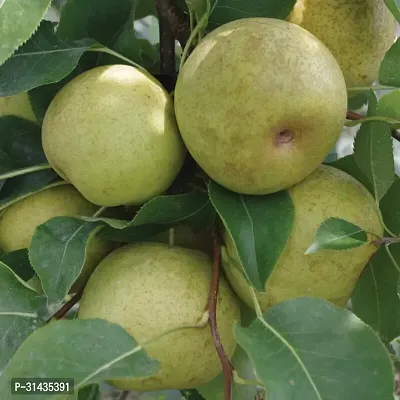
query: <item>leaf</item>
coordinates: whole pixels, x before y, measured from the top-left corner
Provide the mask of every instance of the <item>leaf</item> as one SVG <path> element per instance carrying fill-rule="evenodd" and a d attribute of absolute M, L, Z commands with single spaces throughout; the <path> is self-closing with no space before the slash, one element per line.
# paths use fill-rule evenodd
<path fill-rule="evenodd" d="M 85 259 L 88 243 L 101 227 L 100 223 L 92 222 L 92 223 L 81 221 L 77 219 L 69 217 L 54 217 L 36 228 L 35 232 L 31 240 L 31 244 L 29 250 L 29 257 L 33 267 L 40 279 L 49 304 L 54 304 L 62 302 L 81 272 Z"/>
<path fill-rule="evenodd" d="M 51 83 L 58 82 L 70 73 L 77 65 L 83 53 L 90 49 L 96 42 L 91 39 L 84 39 L 77 41 L 68 41 L 59 39 L 54 32 L 53 23 L 47 21 L 43 21 L 38 30 L 30 40 L 25 44 L 4 64 L 0 68 L 0 74 L 2 78 L 0 82 L 0 96 L 10 96 L 17 93 L 30 90 L 36 87 Z"/>
<path fill-rule="evenodd" d="M 383 219 L 389 230 L 400 236 L 400 209 L 398 203 L 400 196 L 400 179 L 396 179 L 394 183 L 383 198 L 380 203 L 380 209 L 382 213 Z"/>
<path fill-rule="evenodd" d="M 207 400 L 225 400 L 225 380 L 223 372 L 210 382 L 195 389 Z M 242 348 L 238 346 L 231 360 L 234 368 L 241 378 L 255 381 L 253 366 L 246 352 Z M 243 385 L 233 382 L 232 385 L 232 396 L 231 400 L 255 399 L 258 392 L 256 386 Z"/>
<path fill-rule="evenodd" d="M 78 396 L 78 400 L 101 400 L 101 397 L 100 388 L 98 384 L 93 384 L 88 386 L 87 386 L 79 391 Z"/>
<path fill-rule="evenodd" d="M 146 0 L 136 0 L 135 3 L 135 7 L 136 19 L 140 19 L 150 15 L 157 15 L 157 11 L 156 9 L 155 2 Z"/>
<path fill-rule="evenodd" d="M 104 228 L 101 233 L 104 237 L 113 240 L 127 242 L 139 240 L 138 239 L 144 240 L 146 236 L 150 237 L 162 232 L 171 227 L 178 225 L 189 225 L 201 227 L 209 227 L 215 222 L 215 211 L 206 193 L 198 190 L 193 191 L 185 194 L 166 196 L 160 196 L 153 199 L 144 204 L 132 221 L 124 221 L 100 218 L 82 218 L 87 221 L 101 221 L 106 223 L 110 226 Z"/>
<path fill-rule="evenodd" d="M 356 286 L 351 299 L 353 312 L 361 319 L 375 330 L 385 341 L 389 342 L 400 335 L 400 299 L 398 296 L 398 289 L 399 273 L 392 263 L 383 245 L 364 270 Z M 389 247 L 396 260 L 400 261 L 400 244 L 394 244 Z"/>
<path fill-rule="evenodd" d="M 28 337 L 5 368 L 0 379 L 0 391 L 4 400 L 24 400 L 24 395 L 12 395 L 9 389 L 11 378 L 17 376 L 21 378 L 36 376 L 43 378 L 73 378 L 75 391 L 88 385 L 112 378 L 135 377 L 148 377 L 158 371 L 159 363 L 149 358 L 141 347 L 121 326 L 98 319 L 91 320 L 62 320 L 51 323 L 35 331 L 32 335 Z M 43 395 L 31 395 L 30 400 L 42 400 Z"/>
<path fill-rule="evenodd" d="M 223 222 L 234 243 L 244 270 L 250 282 L 257 290 L 265 291 L 265 283 L 270 275 L 284 248 L 291 232 L 294 221 L 294 206 L 288 191 L 284 191 L 264 196 L 248 196 L 234 193 L 211 181 L 209 185 L 209 196 L 216 210 Z"/>
<path fill-rule="evenodd" d="M 329 165 L 345 172 L 350 175 L 358 181 L 373 195 L 374 193 L 371 183 L 358 166 L 355 160 L 354 155 L 349 155 L 339 159 L 334 162 L 329 164 Z"/>
<path fill-rule="evenodd" d="M 228 22 L 243 18 L 258 17 L 263 17 L 281 19 L 287 18 L 292 10 L 297 0 L 271 0 L 267 1 L 263 0 L 211 0 L 211 14 L 209 18 L 209 28 L 213 29 Z"/>
<path fill-rule="evenodd" d="M 305 254 L 311 254 L 323 250 L 344 250 L 358 247 L 368 242 L 367 233 L 359 227 L 345 220 L 337 218 L 330 218 L 321 224 L 317 231 L 316 238 L 312 245 L 307 249 Z"/>
<path fill-rule="evenodd" d="M 20 278 L 25 281 L 27 281 L 33 277 L 35 273 L 30 263 L 28 255 L 28 249 L 21 249 L 11 252 L 7 253 L 1 256 L 0 257 L 0 261 L 6 265 Z"/>
<path fill-rule="evenodd" d="M 6 207 L 33 194 L 51 187 L 67 184 L 68 183 L 59 179 L 61 179 L 54 171 L 49 169 L 50 170 L 44 170 L 16 177 L 11 179 L 7 179 L 0 192 L 0 211 Z"/>
<path fill-rule="evenodd" d="M 369 91 L 365 91 L 349 98 L 348 99 L 348 110 L 355 111 L 359 110 L 361 108 L 366 104 L 368 103 L 370 93 Z"/>
<path fill-rule="evenodd" d="M 391 12 L 397 21 L 400 23 L 400 11 L 397 5 L 395 0 L 385 0 L 385 3 L 388 8 Z"/>
<path fill-rule="evenodd" d="M 4 367 L 24 340 L 36 329 L 45 322 L 40 318 L 38 311 L 40 307 L 44 304 L 44 298 L 36 292 L 32 290 L 8 267 L 4 263 L 0 262 L 0 358 L 0 371 Z"/>
<path fill-rule="evenodd" d="M 396 90 L 389 93 L 385 95 L 380 98 L 377 106 L 377 110 L 376 114 L 383 117 L 388 117 L 395 120 L 400 120 L 400 90 Z"/>
<path fill-rule="evenodd" d="M 356 399 L 371 400 L 392 398 L 394 389 L 392 364 L 385 348 L 371 328 L 366 325 L 350 312 L 321 299 L 313 298 L 297 298 L 276 305 L 264 314 L 264 321 L 257 320 L 251 324 L 249 328 L 235 327 L 234 331 L 239 344 L 248 354 L 254 366 L 257 375 L 266 389 L 268 400 L 297 399 L 317 400 L 330 399 L 352 400 Z"/>
<path fill-rule="evenodd" d="M 381 63 L 379 73 L 379 83 L 383 85 L 391 86 L 400 87 L 400 74 L 398 66 L 400 62 L 400 41 L 398 38 L 397 40 L 386 53 L 382 62 Z"/>
<path fill-rule="evenodd" d="M 112 47 L 122 27 L 129 18 L 135 0 L 105 0 L 100 2 L 97 0 L 69 0 L 63 8 L 57 32 L 62 39 L 71 40 L 90 38 L 94 39 L 105 46 Z"/>
<path fill-rule="evenodd" d="M 37 28 L 41 20 L 42 20 L 51 4 L 51 0 L 31 0 L 22 2 L 19 0 L 7 0 L 4 2 L 0 3 L 0 36 L 1 40 L 0 49 L 0 65 L 11 56 L 14 51 L 30 38 L 32 34 Z"/>
<path fill-rule="evenodd" d="M 372 185 L 374 192 L 374 196 L 377 201 L 380 201 L 390 187 L 394 180 L 394 167 L 393 146 L 391 134 L 389 125 L 385 122 L 377 121 L 371 121 L 363 123 L 355 139 L 354 148 L 354 157 L 357 164 L 360 169 L 368 178 Z M 377 103 L 375 96 L 371 90 L 368 112 L 368 116 L 376 115 Z"/>

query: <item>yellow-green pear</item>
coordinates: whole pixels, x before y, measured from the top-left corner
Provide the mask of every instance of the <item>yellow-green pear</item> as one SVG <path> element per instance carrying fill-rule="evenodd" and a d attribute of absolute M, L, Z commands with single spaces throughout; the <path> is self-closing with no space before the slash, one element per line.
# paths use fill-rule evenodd
<path fill-rule="evenodd" d="M 178 246 L 202 251 L 210 256 L 213 256 L 213 238 L 211 229 L 201 228 L 184 225 L 179 225 L 174 227 L 155 236 L 152 240 L 159 242 L 167 243 L 173 246 Z"/>
<path fill-rule="evenodd" d="M 182 165 L 186 151 L 177 129 L 172 100 L 160 83 L 150 76 L 133 67 L 124 64 L 98 67 L 85 72 L 72 80 L 58 92 L 46 112 L 43 124 L 43 147 L 49 163 L 63 178 L 71 183 L 92 203 L 104 206 L 113 206 L 143 203 L 165 191 L 177 175 Z"/>
<path fill-rule="evenodd" d="M 345 306 L 364 267 L 377 249 L 375 245 L 368 243 L 356 248 L 338 251 L 326 250 L 306 255 L 306 250 L 314 242 L 318 228 L 327 219 L 333 217 L 346 220 L 358 226 L 367 232 L 371 242 L 384 233 L 378 209 L 372 196 L 359 182 L 346 173 L 329 166 L 321 166 L 300 183 L 290 188 L 289 193 L 295 206 L 295 219 L 292 231 L 284 249 L 271 275 L 266 283 L 265 292 L 259 292 L 257 296 L 263 311 L 276 304 L 292 298 L 308 296 L 326 299 L 339 306 Z M 226 245 L 223 249 L 223 265 L 229 281 L 237 293 L 248 306 L 253 307 L 253 303 L 247 282 L 241 270 L 239 259 L 230 235 L 225 230 L 224 237 Z"/>
<path fill-rule="evenodd" d="M 84 291 L 80 306 L 78 317 L 83 319 L 100 318 L 119 324 L 131 334 L 139 344 L 143 345 L 145 350 L 150 357 L 160 362 L 160 370 L 153 377 L 118 379 L 111 382 L 116 387 L 127 390 L 150 390 L 191 388 L 208 382 L 221 372 L 221 366 L 213 342 L 209 326 L 187 327 L 201 322 L 207 306 L 212 270 L 212 265 L 208 256 L 200 251 L 177 247 L 170 247 L 165 243 L 147 242 L 124 246 L 109 254 L 99 265 L 90 278 Z M 237 298 L 223 276 L 220 283 L 217 306 L 217 321 L 221 342 L 228 357 L 232 356 L 236 347 L 233 331 L 234 320 L 240 322 L 240 310 Z M 176 328 L 183 328 L 172 332 Z"/>
<path fill-rule="evenodd" d="M 289 19 L 291 22 L 299 24 L 318 38 L 328 47 L 336 58 L 342 70 L 348 88 L 372 85 L 371 84 L 378 79 L 379 68 L 385 54 L 395 40 L 395 19 L 387 7 L 384 0 L 298 0 L 296 5 Z M 358 92 L 349 92 L 350 96 Z"/>
<path fill-rule="evenodd" d="M 37 120 L 32 108 L 30 100 L 27 92 L 21 92 L 19 94 L 7 97 L 0 97 L 0 117 L 8 115 L 12 115 L 27 119 L 37 123 Z"/>
<path fill-rule="evenodd" d="M 276 192 L 291 186 L 308 176 L 326 157 L 338 138 L 345 120 L 347 101 L 347 94 L 343 75 L 337 62 L 325 45 L 308 32 L 296 25 L 282 20 L 263 18 L 249 18 L 228 23 L 214 30 L 202 40 L 189 57 L 180 72 L 175 92 L 175 110 L 180 131 L 190 153 L 207 174 L 218 183 L 235 192 L 258 195 Z"/>
<path fill-rule="evenodd" d="M 53 217 L 79 215 L 92 216 L 98 208 L 98 207 L 88 201 L 71 185 L 62 185 L 40 191 L 10 205 L 0 215 L 0 249 L 6 253 L 25 248 L 29 248 L 31 241 L 37 227 Z M 87 280 L 93 270 L 104 256 L 111 251 L 111 244 L 101 238 L 96 236 L 90 242 L 87 249 L 86 260 L 80 276 L 73 286 L 72 290 L 76 289 Z"/>

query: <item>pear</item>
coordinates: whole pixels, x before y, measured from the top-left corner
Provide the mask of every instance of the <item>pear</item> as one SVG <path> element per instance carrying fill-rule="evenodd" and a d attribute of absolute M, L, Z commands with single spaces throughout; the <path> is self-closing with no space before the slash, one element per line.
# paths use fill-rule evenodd
<path fill-rule="evenodd" d="M 379 69 L 384 56 L 395 40 L 395 19 L 387 7 L 384 0 L 298 0 L 296 5 L 289 18 L 291 22 L 299 24 L 318 38 L 328 47 L 336 58 L 342 70 L 348 88 L 355 87 L 368 86 L 378 79 Z M 357 94 L 356 91 L 348 93 L 352 95 Z"/>
<path fill-rule="evenodd" d="M 326 219 L 333 217 L 346 220 L 369 232 L 369 242 L 374 240 L 384 232 L 381 222 L 380 213 L 372 196 L 359 182 L 346 173 L 329 166 L 321 166 L 300 183 L 290 188 L 289 193 L 295 206 L 295 219 L 291 234 L 282 253 L 266 283 L 265 291 L 257 294 L 261 307 L 264 311 L 275 304 L 292 298 L 308 296 L 325 299 L 339 306 L 345 306 L 362 271 L 370 258 L 377 250 L 375 245 L 368 243 L 356 248 L 338 251 L 326 250 L 306 255 L 305 252 L 315 239 L 317 230 Z M 249 306 L 254 307 L 247 281 L 242 273 L 239 259 L 230 235 L 225 231 L 224 236 L 226 245 L 223 249 L 223 265 L 229 281 L 238 295 Z"/>
<path fill-rule="evenodd" d="M 285 21 L 265 18 L 249 18 L 228 23 L 216 29 L 204 38 L 189 57 L 180 72 L 175 92 L 175 109 L 178 123 L 182 136 L 191 155 L 211 178 L 228 189 L 241 193 L 258 195 L 271 193 L 290 187 L 310 174 L 326 157 L 338 138 L 345 120 L 347 101 L 347 94 L 343 75 L 338 64 L 325 45 L 304 29 Z"/>
<path fill-rule="evenodd" d="M 22 92 L 16 95 L 8 97 L 0 97 L 0 117 L 8 115 L 12 115 L 20 117 L 34 122 L 38 122 L 32 108 L 30 100 L 27 92 Z"/>
<path fill-rule="evenodd" d="M 154 241 L 166 243 L 173 245 L 191 249 L 198 250 L 202 251 L 210 256 L 214 255 L 213 254 L 213 241 L 211 229 L 201 228 L 194 227 L 186 225 L 179 225 L 157 235 L 153 239 Z"/>
<path fill-rule="evenodd" d="M 49 162 L 59 175 L 72 184 L 92 203 L 103 206 L 112 206 L 134 204 L 140 204 L 162 193 L 169 187 L 181 168 L 186 151 L 178 132 L 171 98 L 158 81 L 134 67 L 123 65 L 111 65 L 98 67 L 85 72 L 72 80 L 61 89 L 52 101 L 45 115 L 43 126 L 43 147 Z"/>
<path fill-rule="evenodd" d="M 6 253 L 25 248 L 29 248 L 32 237 L 37 227 L 53 217 L 79 215 L 92 216 L 98 208 L 85 199 L 72 185 L 62 185 L 40 191 L 12 204 L 5 209 L 0 216 L 0 249 Z M 87 249 L 86 260 L 80 276 L 75 283 L 71 290 L 74 291 L 84 284 L 94 269 L 100 261 L 111 249 L 111 244 L 101 238 L 96 236 L 90 242 Z"/>
<path fill-rule="evenodd" d="M 152 377 L 118 379 L 110 383 L 118 388 L 128 390 L 154 390 L 191 388 L 208 382 L 220 373 L 222 369 L 214 346 L 209 326 L 197 327 L 187 327 L 200 322 L 207 307 L 212 271 L 211 261 L 207 255 L 199 251 L 177 247 L 170 247 L 163 243 L 147 242 L 123 246 L 110 254 L 100 263 L 89 280 L 83 294 L 78 315 L 80 319 L 100 318 L 119 324 L 132 335 L 139 344 L 143 345 L 145 350 L 150 357 L 160 362 L 160 370 Z M 225 279 L 221 276 L 217 306 L 217 321 L 221 342 L 228 357 L 233 355 L 236 345 L 232 329 L 234 321 L 240 322 L 240 311 L 238 300 Z M 172 332 L 171 329 L 186 327 Z"/>

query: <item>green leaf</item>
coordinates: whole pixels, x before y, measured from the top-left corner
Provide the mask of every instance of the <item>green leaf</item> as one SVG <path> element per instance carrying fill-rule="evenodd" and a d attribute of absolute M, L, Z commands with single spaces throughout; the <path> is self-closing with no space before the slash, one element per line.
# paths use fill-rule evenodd
<path fill-rule="evenodd" d="M 0 65 L 11 56 L 14 51 L 30 38 L 32 34 L 37 28 L 40 22 L 45 15 L 51 3 L 51 0 L 31 0 L 22 2 L 19 0 L 6 0 L 0 4 L 0 35 L 1 39 L 0 52 Z"/>
<path fill-rule="evenodd" d="M 93 384 L 88 386 L 87 386 L 79 391 L 78 396 L 78 400 L 101 400 L 101 397 L 100 388 L 98 384 Z"/>
<path fill-rule="evenodd" d="M 400 62 L 400 40 L 398 39 L 391 47 L 385 55 L 383 60 L 380 66 L 379 75 L 379 83 L 383 85 L 391 86 L 400 87 L 400 72 L 398 66 Z"/>
<path fill-rule="evenodd" d="M 369 91 L 365 91 L 349 98 L 348 99 L 348 109 L 353 111 L 357 111 L 358 110 L 366 104 L 368 103 L 370 93 Z"/>
<path fill-rule="evenodd" d="M 61 178 L 52 170 L 43 170 L 37 172 L 24 175 L 9 179 L 5 182 L 0 192 L 0 211 L 6 207 L 33 194 L 46 189 L 57 186 L 67 184 L 67 182 L 60 180 Z"/>
<path fill-rule="evenodd" d="M 337 218 L 330 218 L 323 222 L 318 229 L 315 240 L 311 246 L 307 249 L 305 254 L 311 254 L 323 250 L 343 250 L 358 247 L 368 242 L 367 233 L 359 227 L 345 220 Z"/>
<path fill-rule="evenodd" d="M 398 289 L 399 273 L 392 263 L 383 245 L 364 270 L 356 286 L 351 299 L 353 312 L 367 324 L 373 328 L 385 341 L 389 342 L 400 335 L 400 299 L 398 296 Z M 400 244 L 394 244 L 389 247 L 396 260 L 400 261 Z"/>
<path fill-rule="evenodd" d="M 241 378 L 254 381 L 256 379 L 254 373 L 252 364 L 246 352 L 242 348 L 238 346 L 231 360 L 235 371 L 238 373 Z M 224 374 L 221 373 L 210 382 L 195 389 L 207 400 L 225 400 L 225 381 Z M 233 382 L 232 385 L 232 400 L 256 399 L 258 392 L 257 387 L 249 385 L 244 385 Z"/>
<path fill-rule="evenodd" d="M 102 230 L 101 235 L 109 239 L 118 241 L 127 242 L 135 241 L 139 239 L 143 240 L 147 237 L 151 237 L 172 227 L 178 225 L 188 225 L 202 227 L 209 227 L 214 223 L 216 215 L 213 207 L 206 193 L 195 189 L 194 191 L 184 194 L 168 196 L 159 196 L 145 203 L 137 213 L 132 221 L 125 221 L 101 218 L 82 218 L 86 221 L 102 221 L 110 225 Z"/>
<path fill-rule="evenodd" d="M 211 14 L 209 18 L 209 28 L 213 29 L 228 22 L 243 18 L 258 17 L 264 17 L 280 19 L 284 19 L 288 17 L 296 2 L 296 0 L 271 0 L 267 1 L 263 0 L 211 0 Z"/>
<path fill-rule="evenodd" d="M 371 183 L 358 166 L 355 160 L 354 155 L 349 155 L 344 157 L 343 157 L 334 162 L 329 164 L 331 166 L 341 170 L 347 173 L 360 182 L 364 186 L 368 189 L 368 190 L 373 196 L 374 192 Z"/>
<path fill-rule="evenodd" d="M 30 263 L 28 255 L 28 249 L 21 249 L 11 252 L 7 253 L 1 256 L 0 257 L 0 261 L 6 265 L 19 277 L 23 280 L 27 281 L 33 277 L 35 273 Z"/>
<path fill-rule="evenodd" d="M 43 296 L 39 296 L 38 293 L 32 290 L 8 267 L 4 263 L 0 262 L 0 370 L 4 367 L 24 340 L 36 329 L 45 322 L 40 318 L 38 309 L 45 304 Z"/>
<path fill-rule="evenodd" d="M 377 110 L 376 114 L 380 116 L 387 117 L 396 120 L 400 120 L 400 90 L 396 90 L 389 93 L 385 95 L 380 98 L 377 106 Z"/>
<path fill-rule="evenodd" d="M 39 86 L 60 81 L 72 71 L 77 65 L 83 53 L 97 43 L 91 39 L 84 39 L 77 41 L 70 41 L 62 40 L 56 36 L 54 32 L 53 23 L 47 21 L 43 21 L 34 36 L 25 44 L 4 64 L 0 68 L 0 74 L 2 78 L 0 82 L 0 96 L 8 96 L 32 89 Z"/>
<path fill-rule="evenodd" d="M 248 354 L 254 366 L 257 375 L 266 389 L 268 400 L 297 399 L 317 400 L 330 399 L 352 400 L 357 399 L 372 400 L 393 398 L 394 376 L 391 361 L 385 348 L 371 328 L 366 325 L 350 312 L 321 299 L 311 298 L 297 298 L 276 305 L 264 314 L 264 320 L 255 320 L 248 329 L 236 326 L 235 334 L 239 344 Z"/>
<path fill-rule="evenodd" d="M 88 385 L 112 378 L 135 377 L 147 377 L 153 375 L 159 367 L 159 363 L 149 358 L 141 347 L 121 326 L 98 319 L 91 320 L 64 320 L 53 322 L 37 330 L 25 340 L 8 364 L 0 377 L 0 390 L 3 400 L 24 400 L 26 395 L 12 395 L 10 391 L 10 383 L 12 376 L 22 378 L 36 376 L 44 378 L 73 378 L 75 391 Z M 43 400 L 43 395 L 31 395 L 30 400 Z"/>
<path fill-rule="evenodd" d="M 388 8 L 399 23 L 400 23 L 400 11 L 397 5 L 395 0 L 385 0 L 385 3 Z"/>
<path fill-rule="evenodd" d="M 265 291 L 265 283 L 270 275 L 284 248 L 291 232 L 294 221 L 294 206 L 288 191 L 284 191 L 264 196 L 251 196 L 234 193 L 211 181 L 209 185 L 209 196 L 225 227 L 233 240 L 245 273 L 251 283 L 257 290 Z"/>
<path fill-rule="evenodd" d="M 85 260 L 88 243 L 101 228 L 101 223 L 91 222 L 93 223 L 86 222 L 70 217 L 54 217 L 36 228 L 35 232 L 31 240 L 31 244 L 29 250 L 29 257 L 33 267 L 41 281 L 44 292 L 48 299 L 49 304 L 61 303 L 80 274 Z"/>
<path fill-rule="evenodd" d="M 136 0 L 135 3 L 135 9 L 136 19 L 140 19 L 150 15 L 157 15 L 157 11 L 156 9 L 155 2 L 154 1 L 142 0 Z"/>
<path fill-rule="evenodd" d="M 382 213 L 383 219 L 388 229 L 396 234 L 400 235 L 400 208 L 398 202 L 400 198 L 400 179 L 396 179 L 394 183 L 383 198 L 380 203 L 380 209 Z"/>
<path fill-rule="evenodd" d="M 355 139 L 354 148 L 354 157 L 357 164 L 360 169 L 368 178 L 372 185 L 374 192 L 374 196 L 377 201 L 380 201 L 392 184 L 394 180 L 394 176 L 395 172 L 394 167 L 393 146 L 391 134 L 389 125 L 385 122 L 377 121 L 371 121 L 363 123 Z M 368 116 L 372 116 L 376 115 L 377 105 L 376 97 L 371 90 L 368 112 Z"/>
<path fill-rule="evenodd" d="M 134 0 L 104 0 L 99 2 L 98 0 L 69 0 L 63 8 L 57 32 L 62 39 L 71 40 L 90 38 L 94 39 L 105 46 L 113 46 L 122 27 L 130 17 Z"/>

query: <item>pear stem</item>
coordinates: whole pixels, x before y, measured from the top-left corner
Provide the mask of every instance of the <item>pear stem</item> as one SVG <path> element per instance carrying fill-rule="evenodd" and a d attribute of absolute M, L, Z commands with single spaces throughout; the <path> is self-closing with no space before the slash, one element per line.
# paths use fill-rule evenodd
<path fill-rule="evenodd" d="M 83 292 L 83 286 L 74 296 L 57 311 L 53 316 L 49 318 L 46 322 L 47 323 L 51 322 L 53 320 L 57 320 L 62 319 L 75 304 L 81 299 Z"/>
<path fill-rule="evenodd" d="M 214 225 L 212 232 L 213 236 L 213 245 L 214 247 L 213 262 L 212 281 L 211 279 L 208 307 L 208 311 L 209 313 L 208 318 L 215 347 L 222 365 L 225 381 L 225 400 L 231 400 L 232 378 L 233 372 L 233 368 L 231 363 L 223 348 L 217 328 L 216 313 L 217 302 L 219 285 L 221 264 L 221 240 L 216 226 Z"/>
<path fill-rule="evenodd" d="M 44 164 L 42 165 L 37 165 L 8 172 L 0 175 L 0 180 L 3 180 L 23 175 L 30 173 L 53 168 L 48 164 Z"/>
<path fill-rule="evenodd" d="M 347 113 L 346 118 L 353 121 L 363 119 L 366 117 L 362 115 L 352 111 L 347 111 Z M 400 132 L 395 129 L 392 129 L 391 132 L 394 139 L 400 142 Z"/>

